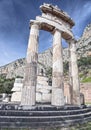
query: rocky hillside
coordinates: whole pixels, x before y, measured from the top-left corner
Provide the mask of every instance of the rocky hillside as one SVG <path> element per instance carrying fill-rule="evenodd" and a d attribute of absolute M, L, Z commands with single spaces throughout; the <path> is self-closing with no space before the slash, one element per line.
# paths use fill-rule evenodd
<path fill-rule="evenodd" d="M 82 36 L 77 42 L 77 47 L 78 59 L 80 59 L 82 57 L 86 57 L 91 56 L 91 24 L 89 24 L 85 29 Z M 11 63 L 4 66 L 0 67 L 0 74 L 6 75 L 7 78 L 13 78 L 11 77 L 22 76 L 23 78 L 24 74 L 25 62 L 25 58 L 21 59 L 19 59 Z M 49 49 L 44 52 L 39 54 L 38 57 L 38 74 L 42 73 L 41 72 L 41 68 L 42 70 L 43 68 L 44 74 L 46 70 L 52 66 L 52 48 Z M 64 50 L 63 48 L 63 58 L 64 62 L 69 60 L 68 49 L 69 48 L 65 48 Z"/>
<path fill-rule="evenodd" d="M 21 58 L 23 59 L 19 59 L 11 63 L 4 66 L 0 67 L 0 76 L 2 74 L 6 76 L 6 78 L 10 78 L 20 76 L 24 77 L 22 76 L 24 76 L 25 66 L 26 61 L 25 58 Z M 39 58 L 38 65 L 38 74 L 40 74 L 42 68 L 43 69 L 45 73 L 45 70 L 51 66 L 52 66 L 52 49 L 49 49 L 44 52 L 38 55 L 38 60 Z"/>
<path fill-rule="evenodd" d="M 0 76 L 1 74 L 5 76 L 7 77 L 5 78 L 10 78 L 18 76 L 24 76 L 24 72 L 25 62 L 25 58 L 21 59 L 19 59 L 11 63 L 4 66 L 0 67 Z"/>
<path fill-rule="evenodd" d="M 77 43 L 77 47 L 78 57 L 81 58 L 79 57 L 84 57 L 91 56 L 91 24 L 89 24 L 85 29 L 82 36 L 78 41 Z"/>

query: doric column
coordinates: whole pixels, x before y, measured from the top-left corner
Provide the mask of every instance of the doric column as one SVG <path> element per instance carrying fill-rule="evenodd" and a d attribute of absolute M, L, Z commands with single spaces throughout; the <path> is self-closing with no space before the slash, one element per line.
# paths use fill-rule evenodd
<path fill-rule="evenodd" d="M 72 101 L 73 97 L 72 99 L 73 95 L 73 88 L 72 83 L 71 70 L 71 59 L 70 55 L 71 55 L 70 49 L 68 51 L 69 51 L 68 55 L 69 53 L 69 104 L 72 104 Z M 70 45 L 71 44 L 69 44 L 69 49 L 70 47 Z M 68 42 L 69 43 L 69 40 Z"/>
<path fill-rule="evenodd" d="M 52 105 L 59 106 L 63 106 L 64 104 L 64 90 L 63 75 L 63 60 L 62 47 L 61 40 L 62 40 L 61 36 L 61 32 L 59 30 L 55 30 L 54 34 L 53 43 L 53 70 L 52 77 L 53 75 L 52 82 Z"/>
<path fill-rule="evenodd" d="M 39 30 L 39 26 L 37 22 L 33 22 L 35 23 L 32 23 L 31 28 L 29 39 L 27 52 L 26 61 L 25 76 L 24 81 L 24 85 L 22 91 L 22 95 L 21 104 L 24 105 L 31 105 L 29 106 L 35 105 L 36 99 L 36 91 L 37 75 L 37 69 L 38 53 L 38 44 Z"/>
<path fill-rule="evenodd" d="M 74 105 L 80 105 L 80 85 L 78 73 L 77 57 L 76 52 L 76 41 L 74 39 L 70 39 L 72 40 L 69 40 L 69 53 L 70 55 L 69 66 L 70 64 L 69 69 L 70 69 L 69 72 L 70 76 L 69 74 L 70 78 L 70 89 L 71 99 L 71 103 Z"/>

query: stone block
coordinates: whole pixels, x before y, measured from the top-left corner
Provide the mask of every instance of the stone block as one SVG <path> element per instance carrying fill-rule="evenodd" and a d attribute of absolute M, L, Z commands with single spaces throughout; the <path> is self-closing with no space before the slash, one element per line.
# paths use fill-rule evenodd
<path fill-rule="evenodd" d="M 52 105 L 61 106 L 65 105 L 64 104 L 64 93 L 62 89 L 60 88 L 53 88 L 52 93 L 53 93 L 52 96 Z"/>
<path fill-rule="evenodd" d="M 45 102 L 51 102 L 51 94 L 43 93 L 42 96 L 42 101 Z"/>
<path fill-rule="evenodd" d="M 21 100 L 21 92 L 13 92 L 11 99 L 11 102 L 20 102 Z"/>
<path fill-rule="evenodd" d="M 42 94 L 39 92 L 37 92 L 36 95 L 36 100 L 37 102 L 41 102 L 42 100 Z"/>
<path fill-rule="evenodd" d="M 50 93 L 50 90 L 44 89 L 44 88 L 40 90 L 41 93 L 46 94 Z"/>

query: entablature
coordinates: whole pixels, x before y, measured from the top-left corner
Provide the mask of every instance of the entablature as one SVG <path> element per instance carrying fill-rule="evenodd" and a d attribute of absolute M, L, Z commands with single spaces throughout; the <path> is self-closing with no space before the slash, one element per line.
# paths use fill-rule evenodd
<path fill-rule="evenodd" d="M 39 29 L 43 30 L 48 31 L 52 33 L 53 33 L 53 31 L 55 28 L 61 31 L 62 32 L 62 36 L 65 40 L 69 39 L 73 37 L 73 34 L 70 29 L 67 29 L 64 25 L 54 21 L 52 21 L 49 19 L 43 18 L 45 17 L 37 16 L 36 19 L 37 22 L 38 20 L 41 24 L 41 28 Z"/>
<path fill-rule="evenodd" d="M 72 17 L 71 19 L 70 17 L 67 13 L 60 9 L 56 6 L 54 6 L 50 4 L 45 4 L 44 2 L 44 4 L 40 6 L 40 10 L 41 9 L 43 13 L 48 14 L 54 15 L 53 16 L 61 19 L 65 22 L 69 23 L 70 27 L 74 26 L 75 24 L 73 20 L 72 21 Z"/>

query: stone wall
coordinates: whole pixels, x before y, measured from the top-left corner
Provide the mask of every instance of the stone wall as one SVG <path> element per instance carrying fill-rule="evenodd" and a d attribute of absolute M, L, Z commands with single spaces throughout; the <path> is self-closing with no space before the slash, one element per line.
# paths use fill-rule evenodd
<path fill-rule="evenodd" d="M 91 105 L 91 83 L 81 83 L 81 93 L 83 93 L 85 97 L 85 103 L 90 103 Z"/>
<path fill-rule="evenodd" d="M 48 83 L 48 78 L 44 76 L 38 76 L 37 79 L 36 95 L 36 101 L 39 102 L 45 103 L 46 102 L 51 102 L 51 96 L 52 90 L 52 86 L 49 86 Z M 80 93 L 83 93 L 85 97 L 85 103 L 91 103 L 91 83 L 81 83 L 80 86 Z M 12 90 L 13 93 L 11 101 L 13 102 L 18 101 L 22 100 L 21 99 L 21 89 L 20 90 L 16 88 L 18 87 L 16 86 L 20 86 L 21 87 L 19 83 L 18 85 L 15 84 Z M 69 101 L 70 95 L 70 91 L 69 86 L 67 82 L 65 82 L 64 85 L 64 91 L 65 101 L 66 103 L 70 103 L 70 99 Z"/>
<path fill-rule="evenodd" d="M 52 86 L 49 86 L 48 83 L 48 78 L 44 76 L 37 76 L 37 80 L 36 93 L 36 102 L 40 102 L 44 103 L 47 102 L 51 102 L 51 96 Z M 11 102 L 20 102 L 21 100 L 21 93 L 23 85 L 23 82 L 19 83 L 17 83 L 17 79 L 19 81 L 18 79 L 20 79 L 20 78 L 16 78 L 14 85 L 12 89 L 13 94 L 12 94 L 11 98 Z M 22 78 L 21 81 L 23 81 Z"/>
<path fill-rule="evenodd" d="M 91 83 L 81 83 L 80 86 L 80 93 L 84 94 L 85 99 L 85 103 L 89 104 L 90 103 L 91 105 Z M 70 93 L 69 95 L 70 92 L 69 89 L 69 85 L 65 83 L 64 88 L 64 95 L 67 96 L 66 100 L 69 104 L 70 100 L 69 102 Z"/>

